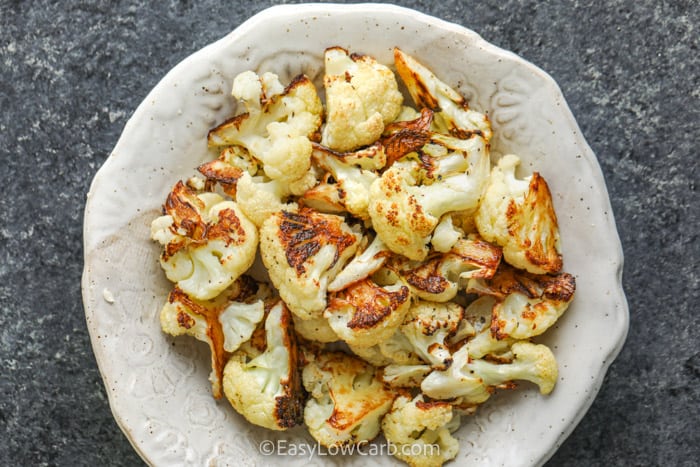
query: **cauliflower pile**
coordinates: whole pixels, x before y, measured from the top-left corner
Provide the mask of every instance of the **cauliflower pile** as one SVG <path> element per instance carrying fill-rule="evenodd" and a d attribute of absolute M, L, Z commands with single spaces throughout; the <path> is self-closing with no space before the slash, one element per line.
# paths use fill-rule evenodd
<path fill-rule="evenodd" d="M 522 179 L 515 174 L 520 158 L 507 154 L 492 166 L 489 147 L 492 131 L 487 116 L 470 108 L 463 97 L 415 59 L 396 47 L 393 69 L 369 57 L 336 47 L 326 48 L 322 98 L 312 81 L 302 74 L 284 86 L 276 74 L 247 71 L 234 78 L 232 94 L 245 110 L 208 132 L 208 145 L 217 155 L 197 168 L 199 175 L 176 183 L 163 206 L 163 214 L 152 222 L 151 238 L 163 245 L 160 262 L 173 287 L 160 314 L 162 331 L 173 336 L 187 334 L 210 345 L 212 395 L 226 399 L 248 422 L 277 431 L 301 425 L 325 448 L 365 444 L 383 433 L 395 456 L 412 466 L 438 466 L 456 457 L 460 446 L 452 435 L 463 417 L 471 414 L 498 389 L 513 389 L 519 380 L 535 384 L 543 395 L 552 392 L 557 378 L 557 364 L 551 349 L 532 340 L 552 326 L 572 302 L 576 285 L 573 276 L 562 271 L 562 256 L 556 216 L 546 180 L 536 172 Z M 403 99 L 397 75 L 412 100 Z M 261 274 L 255 260 L 262 262 L 267 274 Z"/>

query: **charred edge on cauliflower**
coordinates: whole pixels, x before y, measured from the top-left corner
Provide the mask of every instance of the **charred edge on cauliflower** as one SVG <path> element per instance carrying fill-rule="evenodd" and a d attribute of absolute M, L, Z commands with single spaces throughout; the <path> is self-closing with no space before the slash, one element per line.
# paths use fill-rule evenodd
<path fill-rule="evenodd" d="M 355 284 L 337 294 L 330 302 L 328 307 L 332 310 L 338 308 L 342 308 L 347 301 L 355 311 L 352 317 L 347 323 L 347 327 L 353 329 L 370 329 L 374 327 L 388 316 L 409 298 L 409 289 L 405 286 L 394 292 L 389 291 L 375 284 L 370 280 L 366 279 Z"/>
<path fill-rule="evenodd" d="M 344 250 L 354 244 L 356 240 L 355 236 L 342 231 L 340 222 L 332 222 L 325 216 L 320 215 L 313 210 L 304 208 L 298 213 L 282 211 L 279 220 L 279 227 L 281 238 L 285 251 L 288 264 L 295 269 L 299 276 L 303 275 L 306 270 L 305 262 L 319 251 L 322 246 L 330 244 L 336 247 L 335 257 L 330 267 L 334 265 Z"/>
<path fill-rule="evenodd" d="M 550 221 L 542 225 L 551 225 L 555 232 L 558 224 L 549 188 L 545 179 L 537 172 L 533 172 L 522 206 L 519 208 L 515 200 L 511 200 L 508 206 L 506 214 L 508 221 L 508 231 L 511 236 L 518 237 L 518 232 L 524 228 L 518 220 L 522 218 L 532 219 L 536 213 L 542 213 Z M 555 248 L 540 242 L 533 242 L 525 238 L 525 257 L 533 264 L 550 273 L 555 273 L 561 270 L 563 264 L 562 255 L 558 253 Z"/>
<path fill-rule="evenodd" d="M 211 191 L 211 185 L 215 183 L 220 184 L 225 193 L 231 196 L 235 196 L 236 189 L 236 185 L 243 173 L 242 169 L 233 166 L 220 159 L 217 159 L 200 165 L 197 169 L 207 180 L 207 186 Z"/>
<path fill-rule="evenodd" d="M 186 247 L 188 243 L 193 244 L 203 244 L 211 240 L 218 239 L 223 240 L 227 247 L 234 242 L 238 246 L 246 241 L 246 233 L 236 213 L 230 209 L 223 209 L 218 214 L 218 222 L 211 224 L 205 222 L 199 212 L 204 208 L 204 204 L 197 197 L 195 192 L 188 187 L 180 180 L 169 194 L 163 207 L 164 213 L 168 214 L 174 219 L 170 230 L 177 235 L 179 231 L 184 231 L 188 241 L 177 241 L 171 242 L 166 245 L 162 254 L 162 259 L 166 261 L 180 250 Z"/>
<path fill-rule="evenodd" d="M 386 136 L 381 140 L 385 150 L 387 161 L 386 167 L 390 167 L 394 162 L 400 159 L 407 154 L 418 150 L 430 141 L 430 126 L 432 122 L 434 114 L 430 109 L 423 108 L 419 117 L 414 120 L 403 122 L 396 122 L 388 125 L 385 131 Z"/>
<path fill-rule="evenodd" d="M 291 428 L 303 423 L 304 392 L 300 372 L 301 364 L 300 355 L 298 350 L 292 317 L 288 309 L 284 307 L 281 320 L 281 326 L 285 331 L 283 337 L 285 346 L 288 350 L 289 358 L 289 368 L 292 368 L 290 379 L 280 381 L 284 394 L 276 398 L 276 403 L 275 407 L 277 424 L 282 428 Z"/>
<path fill-rule="evenodd" d="M 567 302 L 573 298 L 576 286 L 574 276 L 568 273 L 562 273 L 555 275 L 539 275 L 516 269 L 502 262 L 496 274 L 488 283 L 488 294 L 501 299 L 512 293 L 520 293 L 530 298 L 544 297 L 551 300 Z"/>
<path fill-rule="evenodd" d="M 210 339 L 212 358 L 212 368 L 216 375 L 216 380 L 223 381 L 223 370 L 229 355 L 224 349 L 225 338 L 222 326 L 218 318 L 221 310 L 217 308 L 210 308 L 195 300 L 181 290 L 177 286 L 169 293 L 168 300 L 170 304 L 177 302 L 181 303 L 192 312 L 205 318 L 207 325 L 207 334 Z M 195 324 L 194 319 L 182 310 L 178 310 L 177 320 L 179 325 L 185 329 L 189 329 Z M 218 399 L 222 397 L 221 391 L 214 393 L 214 397 Z"/>

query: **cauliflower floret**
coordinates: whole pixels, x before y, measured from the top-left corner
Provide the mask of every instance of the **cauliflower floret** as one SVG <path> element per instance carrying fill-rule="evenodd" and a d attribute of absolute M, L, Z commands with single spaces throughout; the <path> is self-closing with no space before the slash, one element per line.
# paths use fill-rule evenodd
<path fill-rule="evenodd" d="M 384 286 L 377 285 L 370 279 L 364 279 L 332 295 L 324 314 L 331 327 L 340 338 L 350 345 L 368 347 L 378 344 L 391 336 L 401 324 L 410 306 L 410 296 L 408 287 L 399 282 L 395 284 Z"/>
<path fill-rule="evenodd" d="M 218 158 L 200 165 L 197 169 L 206 179 L 206 184 L 204 188 L 208 191 L 213 191 L 214 184 L 219 184 L 224 192 L 232 197 L 236 197 L 236 186 L 238 181 L 245 172 L 254 177 L 259 169 L 258 162 L 253 159 L 244 148 L 237 146 L 231 146 L 222 149 Z"/>
<path fill-rule="evenodd" d="M 365 443 L 379 435 L 381 417 L 390 409 L 396 395 L 395 391 L 385 388 L 376 375 L 376 371 L 374 367 L 357 358 L 341 352 L 323 352 L 311 359 L 302 371 L 304 387 L 310 395 L 304 410 L 304 421 L 314 439 L 326 447 Z"/>
<path fill-rule="evenodd" d="M 419 388 L 426 375 L 430 373 L 433 369 L 430 365 L 425 364 L 400 365 L 391 363 L 383 367 L 382 372 L 382 381 L 390 387 L 395 388 Z"/>
<path fill-rule="evenodd" d="M 283 302 L 279 300 L 270 307 L 265 320 L 265 351 L 252 357 L 248 352 L 240 350 L 232 355 L 225 367 L 223 377 L 224 393 L 234 409 L 253 424 L 274 430 L 284 430 L 301 424 L 303 417 L 303 394 L 298 362 L 299 358 L 294 333 L 291 316 Z"/>
<path fill-rule="evenodd" d="M 268 177 L 286 182 L 291 182 L 304 177 L 311 167 L 311 139 L 315 138 L 321 126 L 323 108 L 315 87 L 308 77 L 301 75 L 293 79 L 289 85 L 282 90 L 276 75 L 268 73 L 259 78 L 255 73 L 248 71 L 237 76 L 234 81 L 233 96 L 242 100 L 248 111 L 238 115 L 209 131 L 208 140 L 210 146 L 242 146 L 255 158 L 263 163 L 263 170 Z"/>
<path fill-rule="evenodd" d="M 402 460 L 412 467 L 438 467 L 450 460 L 455 458 L 459 450 L 459 442 L 451 435 L 451 431 L 455 431 L 459 426 L 459 415 L 453 413 L 452 405 L 444 401 L 424 401 L 423 395 L 419 394 L 412 399 L 406 395 L 400 395 L 394 402 L 390 412 L 385 416 L 382 422 L 382 430 L 387 440 L 395 448 L 391 450 L 395 457 Z"/>
<path fill-rule="evenodd" d="M 412 292 L 420 298 L 437 302 L 445 302 L 453 299 L 456 295 L 459 288 L 464 286 L 466 281 L 472 278 L 491 278 L 495 273 L 501 259 L 501 249 L 474 236 L 458 240 L 452 248 L 446 253 L 434 253 L 430 255 L 422 262 L 408 261 L 395 261 L 395 266 L 401 276 L 411 288 Z"/>
<path fill-rule="evenodd" d="M 322 134 L 322 144 L 337 151 L 349 151 L 375 142 L 381 135 L 385 125 L 394 120 L 400 112 L 403 98 L 399 91 L 395 76 L 389 68 L 377 62 L 371 57 L 365 55 L 351 54 L 339 47 L 332 47 L 325 50 L 325 69 L 324 82 L 327 115 Z"/>
<path fill-rule="evenodd" d="M 434 134 L 430 138 L 434 142 L 423 147 L 426 152 L 414 153 L 415 157 L 405 157 L 391 166 L 370 188 L 369 214 L 374 228 L 386 245 L 393 251 L 414 260 L 421 260 L 426 257 L 431 236 L 442 215 L 455 211 L 471 210 L 477 207 L 488 179 L 489 163 L 488 149 L 481 137 L 474 134 L 468 141 Z"/>
<path fill-rule="evenodd" d="M 227 201 L 217 194 L 211 193 L 198 194 L 182 182 L 178 182 L 169 194 L 163 207 L 164 215 L 154 220 L 151 226 L 151 237 L 165 247 L 160 258 L 160 262 L 169 280 L 177 284 L 179 288 L 192 297 L 203 300 L 213 298 L 237 279 L 251 266 L 255 258 L 258 241 L 257 229 L 233 201 Z"/>
<path fill-rule="evenodd" d="M 492 311 L 496 303 L 496 299 L 490 296 L 482 296 L 470 303 L 465 310 L 465 323 L 469 323 L 473 330 L 472 336 L 464 344 L 469 357 L 474 359 L 478 359 L 488 356 L 492 360 L 508 360 L 512 359 L 511 346 L 517 340 L 509 337 L 496 338 L 491 331 Z M 453 344 L 460 344 L 456 341 L 452 341 Z"/>
<path fill-rule="evenodd" d="M 270 216 L 263 224 L 260 230 L 261 254 L 262 260 L 269 273 L 272 282 L 279 292 L 281 297 L 293 313 L 303 319 L 319 317 L 326 307 L 326 296 L 328 284 L 357 250 L 361 234 L 351 229 L 344 221 L 343 217 L 327 214 L 323 214 L 307 208 L 296 213 L 285 211 L 278 212 Z"/>
<path fill-rule="evenodd" d="M 453 365 L 445 371 L 433 371 L 421 382 L 421 391 L 427 396 L 437 399 L 446 399 L 461 398 L 462 403 L 473 404 L 480 404 L 487 400 L 496 387 L 512 387 L 512 380 L 525 380 L 538 384 L 541 394 L 548 394 L 553 390 L 558 374 L 557 364 L 554 356 L 549 348 L 545 345 L 526 342 L 515 342 L 511 348 L 513 359 L 511 363 L 497 363 L 482 359 L 472 359 L 468 354 L 467 346 L 463 347 L 453 354 Z"/>
<path fill-rule="evenodd" d="M 239 207 L 254 224 L 259 227 L 272 215 L 283 210 L 292 212 L 298 210 L 298 205 L 294 202 L 285 202 L 291 194 L 289 190 L 289 184 L 276 180 L 272 180 L 259 176 L 252 177 L 247 173 L 242 173 L 237 182 L 236 193 L 236 201 Z"/>
<path fill-rule="evenodd" d="M 466 100 L 460 94 L 445 83 L 439 80 L 431 71 L 416 60 L 396 47 L 394 53 L 395 64 L 399 75 L 405 84 L 416 106 L 420 108 L 429 108 L 435 112 L 435 124 L 440 131 L 446 131 L 458 137 L 462 137 L 476 132 L 489 141 L 492 135 L 491 125 L 486 115 L 470 109 Z"/>
<path fill-rule="evenodd" d="M 298 335 L 307 340 L 322 343 L 329 343 L 341 340 L 329 324 L 328 319 L 322 316 L 306 319 L 302 319 L 293 314 L 294 328 Z"/>
<path fill-rule="evenodd" d="M 350 285 L 368 277 L 382 267 L 391 253 L 390 251 L 377 235 L 376 235 L 369 245 L 356 255 L 333 280 L 328 287 L 328 291 L 335 292 L 344 289 Z M 363 241 L 367 238 L 366 236 Z"/>
<path fill-rule="evenodd" d="M 491 331 L 498 340 L 509 336 L 516 339 L 525 339 L 542 334 L 553 325 L 569 306 L 575 294 L 575 278 L 566 272 L 555 275 L 538 275 L 521 271 L 503 264 L 491 280 L 471 279 L 467 287 L 467 292 L 493 296 L 497 299 L 492 311 Z"/>
<path fill-rule="evenodd" d="M 458 227 L 454 225 L 452 215 L 444 215 L 434 230 L 431 240 L 431 245 L 436 252 L 446 253 L 450 251 L 460 238 L 464 237 L 464 232 Z"/>
<path fill-rule="evenodd" d="M 509 264 L 536 274 L 557 273 L 562 269 L 562 260 L 558 225 L 550 192 L 546 182 L 537 172 L 521 180 L 516 178 L 515 171 L 520 161 L 516 155 L 506 155 L 501 158 L 492 170 L 490 180 L 475 218 L 476 227 L 483 238 L 502 246 L 504 258 Z"/>
<path fill-rule="evenodd" d="M 338 191 L 337 198 L 346 211 L 355 216 L 362 219 L 368 219 L 369 188 L 379 176 L 374 171 L 368 170 L 346 163 L 331 150 L 315 143 L 312 156 L 317 166 L 329 173 L 335 182 L 327 184 Z M 316 186 L 311 192 L 304 195 L 307 203 L 315 189 L 325 194 L 326 190 Z"/>
<path fill-rule="evenodd" d="M 210 376 L 213 394 L 217 398 L 221 397 L 221 383 L 224 366 L 228 355 L 236 350 L 251 337 L 257 326 L 263 320 L 264 310 L 263 300 L 270 291 L 247 276 L 242 276 L 213 300 L 198 300 L 191 297 L 176 286 L 170 293 L 167 302 L 162 309 L 160 315 L 161 328 L 166 333 L 174 336 L 189 335 L 210 345 L 212 369 Z"/>
<path fill-rule="evenodd" d="M 418 300 L 411 307 L 409 313 L 401 327 L 401 331 L 413 346 L 415 353 L 434 368 L 444 370 L 452 364 L 452 357 L 449 347 L 449 338 L 455 335 L 464 317 L 464 309 L 455 302 L 440 303 Z"/>

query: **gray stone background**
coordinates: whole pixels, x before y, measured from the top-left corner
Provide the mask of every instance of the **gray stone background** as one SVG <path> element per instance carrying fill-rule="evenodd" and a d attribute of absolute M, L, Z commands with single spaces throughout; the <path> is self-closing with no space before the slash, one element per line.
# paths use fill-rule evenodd
<path fill-rule="evenodd" d="M 182 58 L 226 34 L 249 16 L 274 3 L 267 1 L 22 1 L 0 0 L 0 354 L 0 465 L 137 465 L 141 462 L 113 420 L 90 345 L 81 302 L 82 220 L 85 197 L 91 178 L 109 154 L 129 116 L 158 80 Z M 557 81 L 604 171 L 625 253 L 624 284 L 631 312 L 630 336 L 618 359 L 614 362 L 590 411 L 548 464 L 552 466 L 692 466 L 700 460 L 700 352 L 699 348 L 697 147 L 699 120 L 698 2 L 642 0 L 540 2 L 532 0 L 439 1 L 408 0 L 396 2 L 472 28 L 489 41 L 517 53 L 549 72 Z"/>

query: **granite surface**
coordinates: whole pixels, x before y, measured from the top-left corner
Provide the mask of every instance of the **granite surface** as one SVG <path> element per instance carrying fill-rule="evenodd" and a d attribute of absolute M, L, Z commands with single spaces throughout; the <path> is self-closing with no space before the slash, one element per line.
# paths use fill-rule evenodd
<path fill-rule="evenodd" d="M 189 54 L 227 33 L 250 15 L 272 4 L 268 1 L 27 1 L 0 1 L 0 266 L 0 465 L 139 465 L 141 461 L 113 420 L 88 337 L 81 300 L 83 207 L 90 181 L 111 150 L 131 113 L 164 73 Z M 610 368 L 600 392 L 588 414 L 547 465 L 556 466 L 635 465 L 698 466 L 700 443 L 699 254 L 698 146 L 700 74 L 698 45 L 700 9 L 696 1 L 631 0 L 550 2 L 505 0 L 472 2 L 411 0 L 396 2 L 472 28 L 493 43 L 517 53 L 549 72 L 557 81 L 604 171 L 625 254 L 624 283 L 632 319 L 626 346 Z"/>

